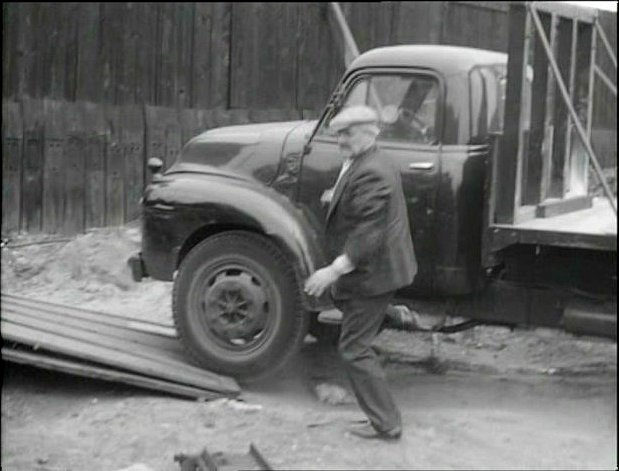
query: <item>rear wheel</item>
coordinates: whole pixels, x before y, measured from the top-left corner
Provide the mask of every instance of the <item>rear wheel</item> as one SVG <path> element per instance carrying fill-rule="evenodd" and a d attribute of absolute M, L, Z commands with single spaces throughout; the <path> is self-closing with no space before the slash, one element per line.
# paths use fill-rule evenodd
<path fill-rule="evenodd" d="M 205 240 L 192 249 L 181 263 L 174 285 L 173 300 L 174 319 L 178 333 L 190 357 L 205 368 L 243 380 L 251 380 L 260 378 L 281 368 L 300 347 L 308 330 L 308 317 L 301 306 L 300 297 L 293 270 L 279 249 L 267 239 L 257 234 L 235 231 L 218 234 Z"/>

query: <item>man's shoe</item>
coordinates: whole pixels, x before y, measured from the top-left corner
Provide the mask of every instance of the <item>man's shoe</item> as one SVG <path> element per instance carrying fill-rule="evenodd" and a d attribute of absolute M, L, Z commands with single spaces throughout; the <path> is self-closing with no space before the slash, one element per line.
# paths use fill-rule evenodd
<path fill-rule="evenodd" d="M 399 440 L 402 432 L 400 427 L 397 427 L 389 431 L 384 432 L 378 431 L 369 423 L 362 426 L 354 427 L 349 429 L 350 433 L 361 438 L 368 439 L 379 439 L 388 441 L 392 441 Z"/>

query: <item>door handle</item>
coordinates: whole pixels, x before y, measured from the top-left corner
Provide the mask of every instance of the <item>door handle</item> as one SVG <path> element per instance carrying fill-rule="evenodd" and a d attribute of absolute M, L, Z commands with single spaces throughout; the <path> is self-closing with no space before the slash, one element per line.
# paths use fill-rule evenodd
<path fill-rule="evenodd" d="M 416 170 L 431 170 L 435 167 L 433 162 L 416 162 L 414 163 L 409 164 L 409 169 Z"/>

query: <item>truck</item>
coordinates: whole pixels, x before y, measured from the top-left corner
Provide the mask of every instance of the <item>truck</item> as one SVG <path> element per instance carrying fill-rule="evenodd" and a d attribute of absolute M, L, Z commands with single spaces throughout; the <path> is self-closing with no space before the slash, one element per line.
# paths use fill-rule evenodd
<path fill-rule="evenodd" d="M 333 186 L 342 163 L 336 137 L 328 127 L 331 118 L 345 106 L 364 104 L 376 108 L 381 118 L 380 157 L 392 161 L 400 171 L 419 270 L 412 284 L 396 293 L 399 298 L 441 303 L 449 300 L 450 314 L 469 321 L 440 328 L 447 333 L 479 323 L 559 327 L 578 334 L 616 338 L 616 219 L 609 200 L 577 192 L 539 201 L 531 212 L 526 205 L 512 204 L 510 219 L 500 210 L 506 187 L 520 187 L 514 180 L 523 176 L 504 171 L 505 159 L 515 158 L 514 137 L 505 129 L 510 118 L 510 68 L 524 71 L 520 85 L 522 100 L 535 98 L 535 82 L 529 68 L 508 62 L 508 54 L 465 47 L 441 45 L 395 45 L 369 50 L 352 61 L 318 119 L 240 125 L 211 129 L 189 140 L 168 170 L 156 158 L 148 162 L 153 176 L 142 197 L 142 249 L 128 260 L 136 280 L 148 277 L 173 283 L 173 317 L 178 334 L 191 360 L 205 368 L 243 379 L 259 378 L 282 367 L 300 347 L 308 330 L 320 335 L 319 313 L 334 309 L 328 293 L 318 298 L 306 295 L 302 286 L 311 273 L 331 262 L 325 254 L 324 223 L 327 209 L 320 201 L 323 192 Z M 535 116 L 519 112 L 517 121 L 533 137 Z M 583 152 L 582 147 L 573 146 L 573 153 Z"/>

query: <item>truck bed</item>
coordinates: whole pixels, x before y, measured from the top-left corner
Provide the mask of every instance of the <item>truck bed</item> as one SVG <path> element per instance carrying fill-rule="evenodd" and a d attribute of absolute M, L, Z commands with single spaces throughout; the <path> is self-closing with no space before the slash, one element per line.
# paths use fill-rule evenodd
<path fill-rule="evenodd" d="M 608 200 L 604 198 L 594 198 L 592 207 L 552 217 L 531 219 L 517 224 L 493 224 L 490 228 L 490 234 L 492 250 L 499 250 L 504 247 L 517 243 L 562 246 L 617 251 L 617 219 Z"/>

